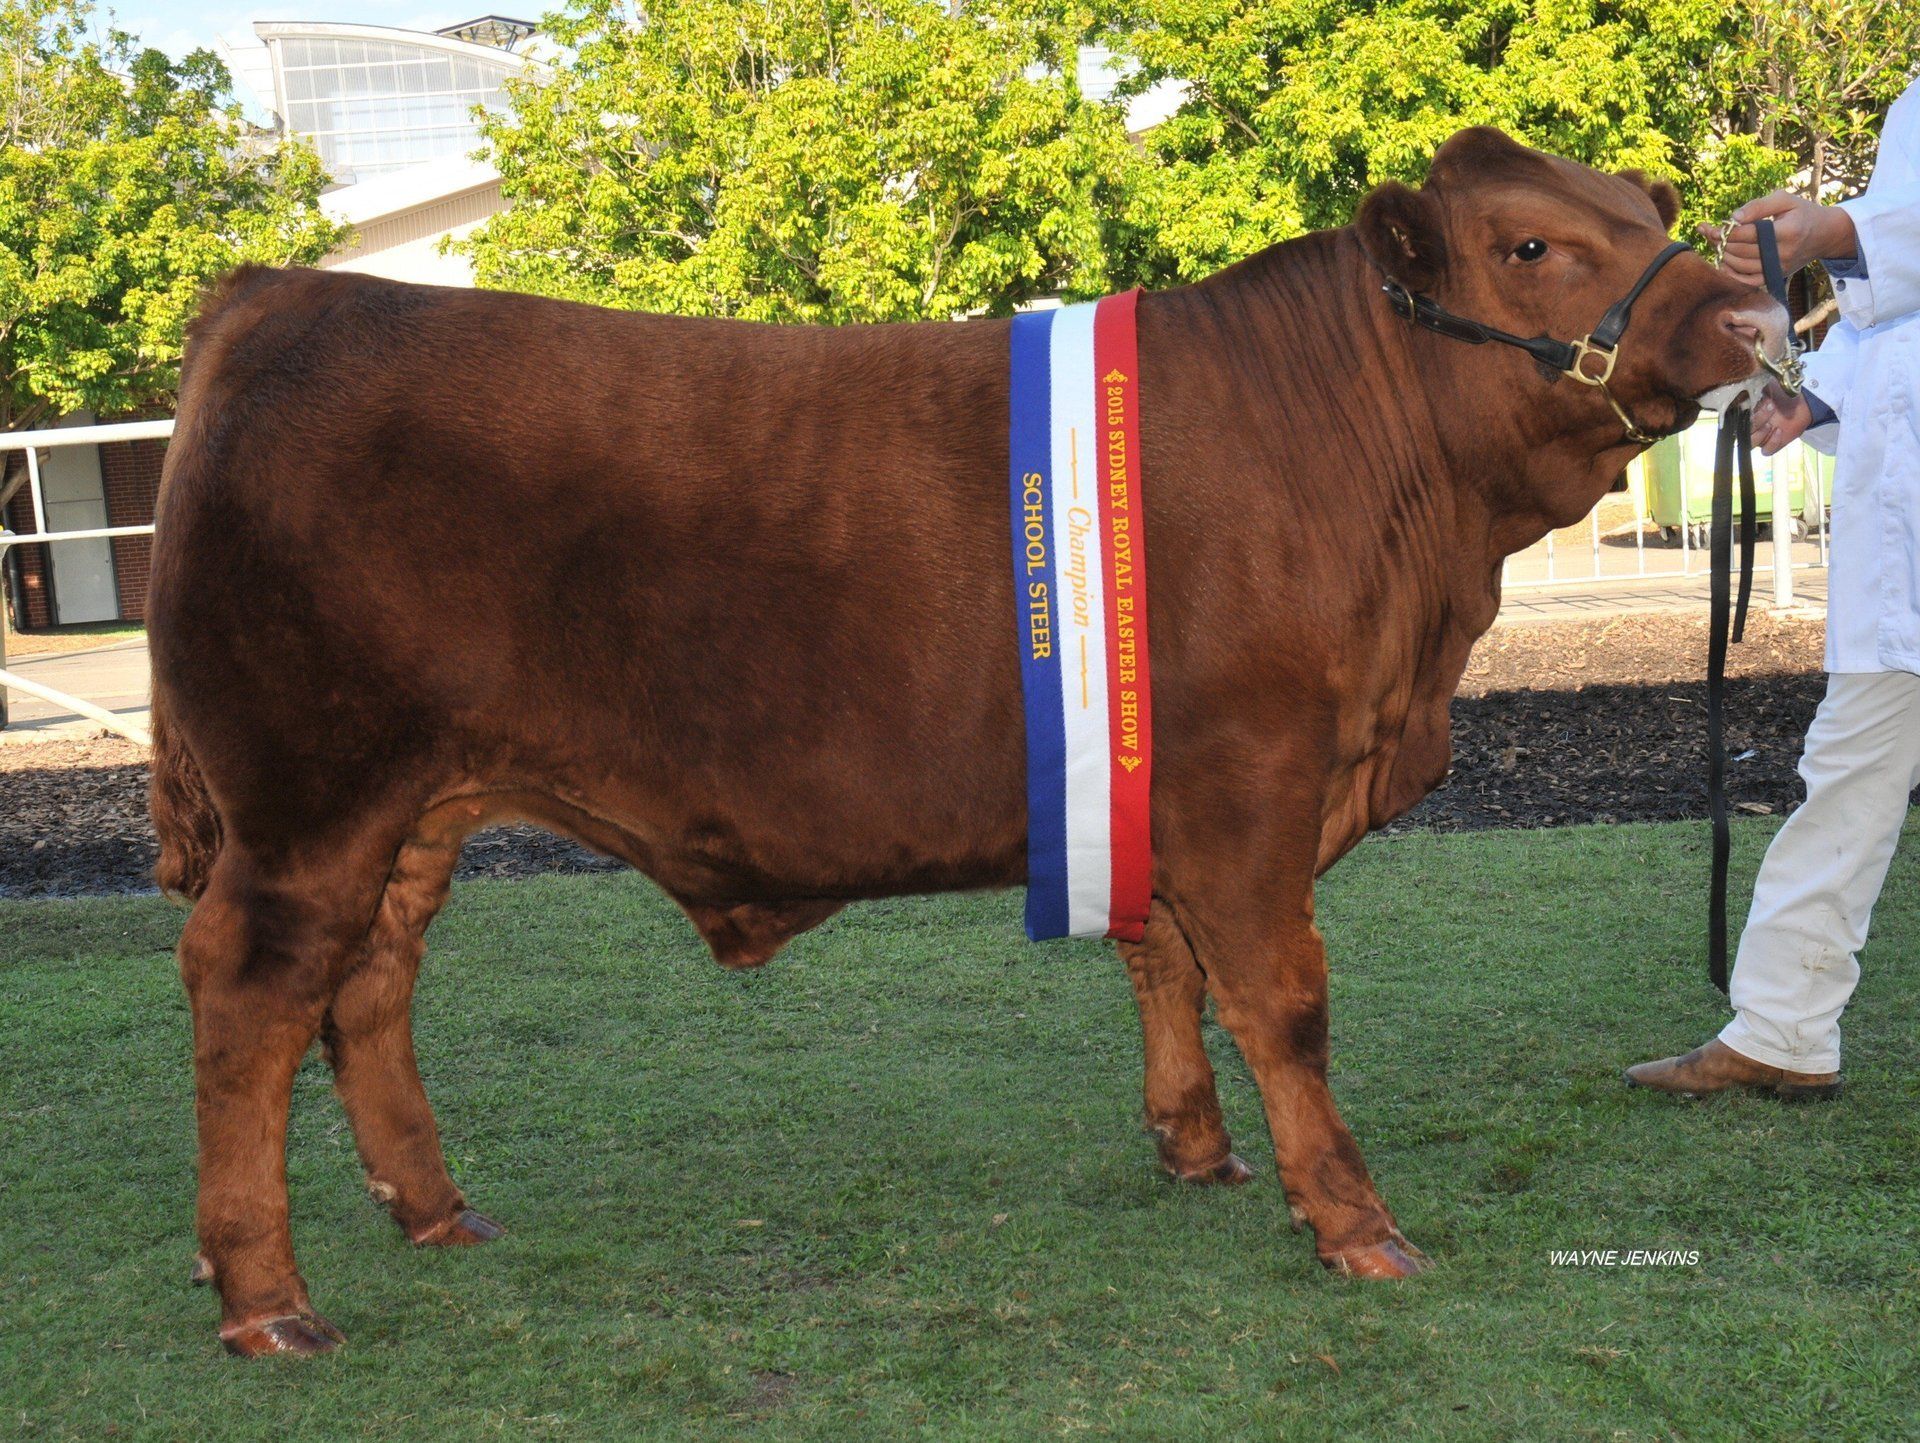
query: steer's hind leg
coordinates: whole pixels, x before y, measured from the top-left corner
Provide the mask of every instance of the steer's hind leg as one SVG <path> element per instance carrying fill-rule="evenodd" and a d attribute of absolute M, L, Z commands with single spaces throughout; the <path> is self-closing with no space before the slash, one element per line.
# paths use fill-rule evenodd
<path fill-rule="evenodd" d="M 1425 1266 L 1420 1253 L 1405 1241 L 1373 1185 L 1360 1152 L 1336 1107 L 1325 1078 L 1328 1056 L 1327 968 L 1323 944 L 1313 920 L 1313 838 L 1295 839 L 1303 855 L 1268 865 L 1246 863 L 1248 836 L 1209 854 L 1241 860 L 1200 870 L 1195 883 L 1174 895 L 1173 910 L 1215 997 L 1220 1019 L 1233 1036 L 1259 1083 L 1283 1184 L 1296 1221 L 1313 1227 L 1321 1261 L 1338 1272 L 1377 1278 L 1407 1277 Z"/>
<path fill-rule="evenodd" d="M 297 856 L 256 854 L 229 838 L 183 931 L 178 958 L 193 1012 L 200 1179 L 197 1224 L 203 1254 L 198 1273 L 213 1282 L 223 1302 L 222 1338 L 231 1351 L 244 1354 L 325 1352 L 341 1335 L 314 1313 L 292 1253 L 285 1169 L 286 1128 L 294 1077 L 346 969 L 360 953 L 391 857 L 391 848 L 334 841 Z"/>
<path fill-rule="evenodd" d="M 1252 1171 L 1234 1154 L 1222 1117 L 1213 1071 L 1205 1049 L 1200 1025 L 1207 983 L 1169 908 L 1161 901 L 1153 902 L 1142 942 L 1119 944 L 1136 994 L 1143 1029 L 1145 1126 L 1157 1138 L 1162 1164 L 1172 1176 L 1187 1182 L 1236 1184 L 1249 1180 Z"/>
<path fill-rule="evenodd" d="M 372 1192 L 413 1242 L 424 1245 L 456 1245 L 490 1241 L 503 1233 L 499 1226 L 469 1207 L 447 1170 L 433 1114 L 418 1072 L 412 1039 L 411 1003 L 428 927 L 445 902 L 459 847 L 459 838 L 411 841 L 400 850 L 375 916 L 364 954 L 341 984 L 322 1025 L 322 1039 Z"/>

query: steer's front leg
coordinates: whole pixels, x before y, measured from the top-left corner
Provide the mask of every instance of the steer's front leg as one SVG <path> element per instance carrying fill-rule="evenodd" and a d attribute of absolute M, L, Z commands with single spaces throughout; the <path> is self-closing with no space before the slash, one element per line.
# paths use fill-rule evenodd
<path fill-rule="evenodd" d="M 1371 1182 L 1364 1160 L 1334 1103 L 1326 1079 L 1328 1051 L 1327 971 L 1324 946 L 1313 920 L 1312 859 L 1307 848 L 1294 866 L 1269 868 L 1238 865 L 1198 869 L 1199 883 L 1176 891 L 1170 903 L 1217 1003 L 1219 1018 L 1232 1034 L 1259 1083 L 1284 1186 L 1295 1221 L 1313 1227 L 1321 1261 L 1336 1272 L 1371 1278 L 1409 1277 L 1427 1266 L 1422 1255 L 1405 1240 Z"/>
<path fill-rule="evenodd" d="M 1233 1151 L 1222 1117 L 1213 1070 L 1206 1052 L 1200 1023 L 1207 983 L 1169 908 L 1157 899 L 1152 905 L 1143 941 L 1118 945 L 1133 984 L 1141 1017 L 1144 1054 L 1144 1123 L 1158 1143 L 1162 1166 L 1182 1182 L 1237 1184 L 1251 1179 L 1251 1170 Z"/>

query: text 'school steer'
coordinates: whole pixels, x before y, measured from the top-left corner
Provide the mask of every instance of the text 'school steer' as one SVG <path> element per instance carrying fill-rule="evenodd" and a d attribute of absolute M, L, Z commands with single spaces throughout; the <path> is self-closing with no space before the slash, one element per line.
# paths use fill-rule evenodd
<path fill-rule="evenodd" d="M 725 966 L 755 966 L 852 899 L 1023 883 L 1029 827 L 1008 482 L 1010 322 L 809 328 L 637 315 L 499 293 L 414 287 L 351 274 L 244 270 L 211 297 L 190 339 L 153 556 L 154 805 L 165 885 L 198 899 L 179 945 L 192 1010 L 200 1144 L 199 1269 L 220 1294 L 223 1338 L 236 1353 L 321 1351 L 337 1343 L 296 1268 L 288 1226 L 283 1139 L 294 1073 L 314 1038 L 322 1040 L 374 1189 L 413 1242 L 454 1246 L 497 1234 L 450 1179 L 407 1033 L 413 979 L 463 837 L 501 817 L 524 817 L 631 862 L 675 898 Z M 1380 187 L 1350 225 L 1268 249 L 1200 283 L 1138 298 L 1138 393 L 1152 679 L 1151 904 L 1140 941 L 1120 943 L 1146 1027 L 1146 1112 L 1166 1168 L 1188 1181 L 1239 1181 L 1199 1029 L 1208 991 L 1260 1084 L 1288 1202 L 1333 1270 L 1392 1279 L 1422 1266 L 1375 1190 L 1327 1087 L 1326 961 L 1311 915 L 1315 875 L 1440 780 L 1448 764 L 1447 703 L 1474 640 L 1495 617 L 1500 559 L 1587 512 L 1636 452 L 1615 405 L 1646 435 L 1685 427 L 1701 394 L 1748 376 L 1785 327 L 1774 303 L 1688 254 L 1665 266 L 1641 299 L 1604 393 L 1550 379 L 1518 349 L 1457 344 L 1397 313 L 1384 281 L 1518 336 L 1585 337 L 1667 243 L 1677 206 L 1671 188 L 1554 159 L 1477 128 L 1441 147 L 1425 188 Z M 489 515 L 542 514 L 550 543 L 503 570 Z"/>

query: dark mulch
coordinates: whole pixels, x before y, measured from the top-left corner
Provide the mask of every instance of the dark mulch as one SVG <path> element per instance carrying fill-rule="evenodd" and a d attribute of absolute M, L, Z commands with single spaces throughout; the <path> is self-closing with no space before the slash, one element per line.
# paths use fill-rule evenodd
<path fill-rule="evenodd" d="M 147 769 L 144 749 L 115 736 L 84 741 L 0 745 L 0 897 L 76 895 L 149 890 L 158 853 L 146 806 Z M 464 847 L 457 876 L 521 878 L 551 872 L 615 870 L 623 866 L 568 841 L 530 826 L 502 826 L 475 835 Z"/>
<path fill-rule="evenodd" d="M 1455 766 L 1447 783 L 1391 829 L 1455 830 L 1705 817 L 1705 620 L 1688 616 L 1643 616 L 1500 627 L 1481 640 L 1453 705 Z M 105 737 L 91 742 L 0 745 L 0 897 L 141 890 L 150 887 L 155 848 L 146 814 L 144 754 L 128 742 Z M 1746 643 L 1732 652 L 1728 723 L 1730 795 L 1751 813 L 1786 812 L 1800 797 L 1796 765 L 1802 739 L 1824 688 L 1821 623 L 1754 616 Z M 471 839 L 459 867 L 462 877 L 519 877 L 549 872 L 610 869 L 618 865 L 533 828 L 504 826 Z"/>
<path fill-rule="evenodd" d="M 1452 707 L 1455 764 L 1447 782 L 1389 830 L 1448 830 L 1703 818 L 1706 814 L 1706 620 L 1682 614 L 1502 626 L 1481 639 Z M 1730 649 L 1727 711 L 1728 789 L 1732 805 L 1751 814 L 1785 813 L 1803 793 L 1796 769 L 1804 736 L 1825 689 L 1823 622 L 1754 615 L 1742 645 Z"/>

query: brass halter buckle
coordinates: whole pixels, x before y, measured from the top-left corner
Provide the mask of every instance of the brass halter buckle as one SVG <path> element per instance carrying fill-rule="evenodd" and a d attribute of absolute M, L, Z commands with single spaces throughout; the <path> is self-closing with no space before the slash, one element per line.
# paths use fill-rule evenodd
<path fill-rule="evenodd" d="M 1618 348 L 1595 346 L 1588 335 L 1571 342 L 1573 357 L 1564 374 L 1584 384 L 1604 388 L 1610 380 L 1618 358 Z M 1587 370 L 1586 363 L 1590 357 L 1600 360 L 1601 368 L 1597 373 Z"/>
<path fill-rule="evenodd" d="M 1628 440 L 1636 444 L 1651 445 L 1658 439 L 1642 430 L 1613 395 L 1608 384 L 1611 379 L 1619 354 L 1617 347 L 1595 345 L 1590 335 L 1571 342 L 1573 358 L 1563 373 L 1580 383 L 1598 388 L 1623 426 Z M 1597 371 L 1587 368 L 1588 358 L 1597 359 L 1600 367 Z"/>

